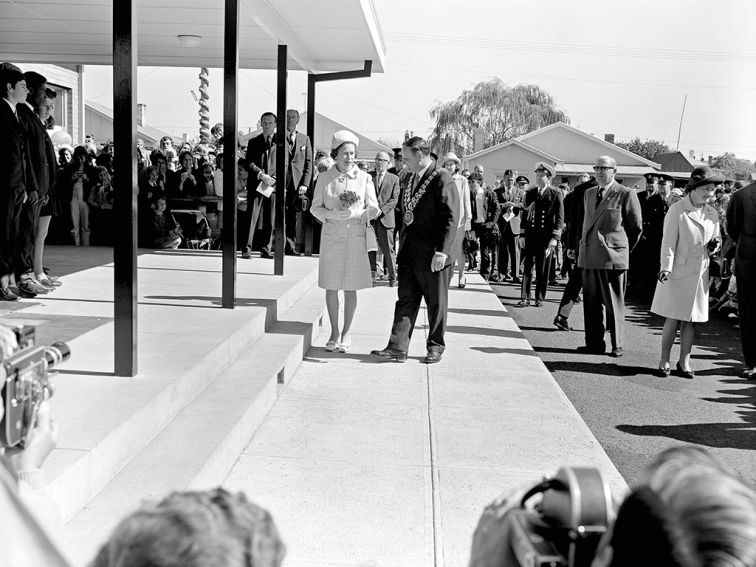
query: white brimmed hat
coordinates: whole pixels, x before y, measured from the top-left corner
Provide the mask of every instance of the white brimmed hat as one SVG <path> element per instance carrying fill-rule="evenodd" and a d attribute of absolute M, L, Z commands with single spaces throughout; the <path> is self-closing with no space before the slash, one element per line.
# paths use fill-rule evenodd
<path fill-rule="evenodd" d="M 441 161 L 442 165 L 448 161 L 453 161 L 459 166 L 461 165 L 461 161 L 458 157 L 454 152 L 450 152 L 445 155 Z"/>
<path fill-rule="evenodd" d="M 345 143 L 353 143 L 357 148 L 359 145 L 359 138 L 355 134 L 348 130 L 341 130 L 334 133 L 332 139 L 331 146 L 331 150 L 335 150 L 340 146 Z"/>

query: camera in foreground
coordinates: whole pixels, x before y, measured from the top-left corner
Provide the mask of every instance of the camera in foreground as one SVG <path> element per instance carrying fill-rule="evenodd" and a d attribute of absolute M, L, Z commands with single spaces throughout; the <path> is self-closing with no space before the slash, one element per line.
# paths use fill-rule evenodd
<path fill-rule="evenodd" d="M 49 346 L 35 346 L 35 327 L 25 325 L 13 328 L 20 349 L 0 362 L 0 376 L 1 402 L 5 410 L 0 426 L 0 446 L 24 448 L 35 425 L 40 404 L 54 395 L 48 372 L 70 356 L 70 348 L 64 342 L 57 342 Z"/>
<path fill-rule="evenodd" d="M 599 541 L 614 520 L 614 513 L 610 490 L 603 477 L 597 469 L 589 467 L 563 467 L 554 476 L 546 479 L 528 491 L 523 497 L 519 506 L 508 511 L 505 517 L 513 564 L 524 567 L 589 567 L 594 557 Z M 542 500 L 533 507 L 528 507 L 528 501 L 540 493 Z"/>

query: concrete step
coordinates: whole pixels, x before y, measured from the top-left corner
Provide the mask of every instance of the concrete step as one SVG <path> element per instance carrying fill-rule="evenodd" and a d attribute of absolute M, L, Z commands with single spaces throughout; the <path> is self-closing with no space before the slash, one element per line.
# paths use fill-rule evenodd
<path fill-rule="evenodd" d="M 69 520 L 182 411 L 204 389 L 254 343 L 276 324 L 290 324 L 278 314 L 303 309 L 297 303 L 315 289 L 317 268 L 304 266 L 299 276 L 278 280 L 274 286 L 246 275 L 244 291 L 253 294 L 235 310 L 178 305 L 166 302 L 153 304 L 139 303 L 140 373 L 132 379 L 112 376 L 112 357 L 113 323 L 105 324 L 71 341 L 73 356 L 63 367 L 52 402 L 54 415 L 61 429 L 58 447 L 44 465 L 49 490 L 65 521 Z"/>
<path fill-rule="evenodd" d="M 119 520 L 146 500 L 160 498 L 175 490 L 211 488 L 220 484 L 232 467 L 277 398 L 280 387 L 295 373 L 318 331 L 324 308 L 324 295 L 321 289 L 313 288 L 278 318 L 277 322 L 210 383 L 66 525 L 70 553 L 76 565 L 86 565 Z"/>

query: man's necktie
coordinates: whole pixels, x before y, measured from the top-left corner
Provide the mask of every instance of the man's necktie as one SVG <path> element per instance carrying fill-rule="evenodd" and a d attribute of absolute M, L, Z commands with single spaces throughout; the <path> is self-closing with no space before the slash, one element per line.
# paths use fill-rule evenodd
<path fill-rule="evenodd" d="M 596 200 L 596 208 L 599 206 L 603 199 L 604 193 L 604 188 L 599 187 L 597 191 Z"/>
<path fill-rule="evenodd" d="M 377 182 L 377 187 L 380 187 L 382 183 L 383 177 L 383 175 L 378 175 L 376 180 Z"/>

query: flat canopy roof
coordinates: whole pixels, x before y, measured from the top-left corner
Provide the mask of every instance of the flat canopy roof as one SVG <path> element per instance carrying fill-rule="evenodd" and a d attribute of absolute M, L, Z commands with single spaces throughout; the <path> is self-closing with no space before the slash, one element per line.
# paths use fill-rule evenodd
<path fill-rule="evenodd" d="M 288 69 L 321 72 L 352 70 L 362 68 L 364 60 L 372 60 L 372 72 L 384 72 L 385 54 L 382 34 L 372 0 L 328 0 L 324 2 L 309 0 L 240 0 L 239 39 L 239 67 L 243 69 L 275 69 L 277 64 L 277 44 L 288 45 Z M 120 0 L 0 0 L 0 60 L 27 63 L 33 62 L 63 64 L 112 65 L 112 2 Z M 138 44 L 138 66 L 223 68 L 224 0 L 137 0 Z M 178 35 L 200 35 L 199 45 L 186 47 L 179 42 Z"/>

